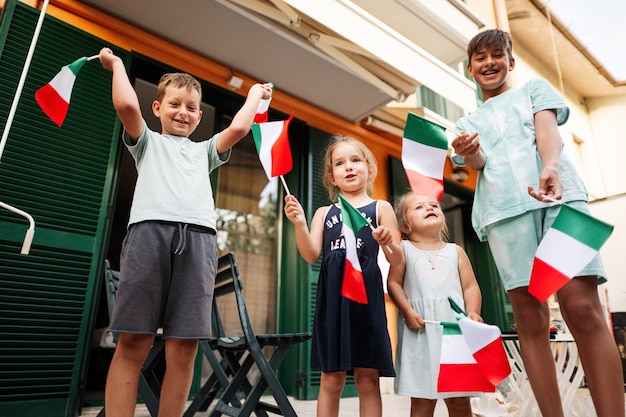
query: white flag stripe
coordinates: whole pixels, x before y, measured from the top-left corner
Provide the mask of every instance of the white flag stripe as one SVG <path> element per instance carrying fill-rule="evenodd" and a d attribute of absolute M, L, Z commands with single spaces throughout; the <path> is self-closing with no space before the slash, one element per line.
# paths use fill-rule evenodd
<path fill-rule="evenodd" d="M 579 272 L 599 253 L 594 249 L 588 246 L 566 234 L 554 228 L 550 228 L 543 238 L 536 252 L 536 258 L 540 259 L 565 275 L 569 277 L 573 277 Z"/>
<path fill-rule="evenodd" d="M 480 350 L 501 337 L 501 332 L 499 328 L 495 326 L 477 322 L 467 318 L 461 318 L 458 323 L 465 337 L 465 339 L 471 352 L 474 353 Z"/>
<path fill-rule="evenodd" d="M 272 167 L 272 156 L 271 152 L 273 147 L 281 133 L 284 126 L 284 121 L 276 121 L 270 122 L 261 123 L 258 125 L 261 132 L 261 136 L 262 140 L 261 144 L 261 148 L 259 152 L 259 158 L 265 171 L 266 171 L 268 177 L 271 177 Z"/>
<path fill-rule="evenodd" d="M 256 113 L 258 114 L 262 114 L 268 111 L 270 105 L 271 99 L 272 98 L 268 99 L 261 99 L 257 107 L 257 109 Z"/>
<path fill-rule="evenodd" d="M 76 77 L 74 73 L 66 65 L 49 83 L 49 85 L 54 88 L 59 95 L 69 104 L 73 87 Z"/>
<path fill-rule="evenodd" d="M 346 258 L 351 264 L 353 268 L 358 271 L 362 272 L 360 264 L 358 257 L 356 243 L 356 237 L 354 231 L 344 223 L 342 228 L 344 235 L 346 251 Z"/>
<path fill-rule="evenodd" d="M 447 154 L 447 150 L 425 145 L 405 138 L 402 144 L 402 162 L 405 169 L 418 172 L 425 176 L 437 179 L 443 179 L 443 171 Z"/>
<path fill-rule="evenodd" d="M 444 335 L 443 336 L 441 354 L 441 364 L 474 364 L 476 361 L 469 350 L 468 346 L 463 335 L 462 334 Z"/>

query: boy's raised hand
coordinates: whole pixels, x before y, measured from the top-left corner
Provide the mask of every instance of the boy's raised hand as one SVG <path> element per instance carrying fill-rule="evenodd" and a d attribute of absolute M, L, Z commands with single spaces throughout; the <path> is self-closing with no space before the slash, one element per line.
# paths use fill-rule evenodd
<path fill-rule="evenodd" d="M 122 62 L 120 58 L 114 54 L 112 50 L 107 47 L 103 47 L 99 54 L 99 59 L 103 68 L 108 69 L 106 70 L 113 71 L 113 65 L 117 62 Z"/>
<path fill-rule="evenodd" d="M 479 152 L 480 148 L 480 143 L 478 133 L 469 134 L 465 132 L 461 132 L 451 143 L 454 149 L 457 154 L 463 157 L 471 157 L 475 155 Z"/>
<path fill-rule="evenodd" d="M 266 100 L 271 98 L 273 91 L 273 87 L 272 83 L 266 83 L 260 84 L 258 83 L 251 86 L 248 92 L 248 96 L 253 95 L 251 94 L 256 94 L 256 91 L 259 90 L 261 99 Z"/>

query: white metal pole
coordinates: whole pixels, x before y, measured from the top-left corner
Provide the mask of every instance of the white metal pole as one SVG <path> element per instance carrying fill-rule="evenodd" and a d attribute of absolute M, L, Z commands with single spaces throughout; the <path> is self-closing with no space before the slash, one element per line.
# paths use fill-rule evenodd
<path fill-rule="evenodd" d="M 17 107 L 29 68 L 43 22 L 45 17 L 45 13 L 49 2 L 49 0 L 45 0 L 41 10 L 37 24 L 26 59 L 13 101 L 0 142 L 0 159 L 1 159 L 8 136 L 9 132 L 11 128 Z"/>

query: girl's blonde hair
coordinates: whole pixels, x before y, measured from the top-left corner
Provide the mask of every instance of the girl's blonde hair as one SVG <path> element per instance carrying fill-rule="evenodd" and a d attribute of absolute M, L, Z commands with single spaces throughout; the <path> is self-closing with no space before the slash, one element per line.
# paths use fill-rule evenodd
<path fill-rule="evenodd" d="M 330 178 L 333 172 L 332 157 L 332 153 L 339 145 L 344 143 L 353 145 L 362 155 L 368 167 L 369 173 L 366 188 L 367 195 L 371 196 L 373 188 L 373 182 L 376 177 L 378 168 L 376 159 L 370 149 L 360 141 L 352 137 L 339 135 L 334 135 L 331 139 L 325 151 L 322 176 L 322 182 L 328 193 L 331 202 L 337 202 L 339 192 L 339 188 L 331 183 Z"/>
<path fill-rule="evenodd" d="M 410 229 L 406 215 L 407 210 L 407 206 L 409 198 L 415 195 L 411 190 L 397 198 L 395 202 L 394 209 L 402 239 L 408 240 L 410 232 Z M 444 220 L 443 225 L 440 231 L 440 239 L 445 242 L 448 242 L 449 236 L 449 231 L 446 220 L 445 215 L 442 210 Z"/>

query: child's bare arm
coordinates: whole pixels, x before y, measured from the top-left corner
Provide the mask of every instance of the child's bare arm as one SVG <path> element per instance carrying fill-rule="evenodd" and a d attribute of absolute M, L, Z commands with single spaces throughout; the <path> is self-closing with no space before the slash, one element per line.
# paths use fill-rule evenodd
<path fill-rule="evenodd" d="M 311 224 L 311 231 L 309 232 L 304 211 L 298 200 L 292 195 L 285 196 L 285 204 L 284 211 L 287 218 L 294 224 L 294 228 L 297 248 L 300 254 L 308 263 L 312 264 L 316 262 L 320 256 L 323 238 L 323 218 L 326 211 L 325 207 L 318 209 L 315 214 Z"/>
<path fill-rule="evenodd" d="M 373 238 L 383 247 L 383 253 L 390 264 L 398 263 L 404 259 L 404 253 L 400 241 L 396 217 L 390 203 L 381 199 L 378 203 L 378 210 L 379 214 L 378 223 L 379 227 L 376 228 L 372 233 Z"/>
<path fill-rule="evenodd" d="M 404 257 L 401 262 L 390 266 L 390 268 L 387 283 L 387 287 L 390 297 L 404 318 L 406 324 L 410 329 L 417 330 L 422 329 L 424 326 L 423 318 L 411 307 L 405 294 L 403 288 L 403 283 L 406 264 L 405 264 Z"/>
<path fill-rule="evenodd" d="M 144 127 L 144 123 L 137 95 L 127 75 L 125 66 L 120 58 L 113 53 L 111 49 L 105 47 L 101 49 L 99 56 L 100 61 L 103 67 L 113 73 L 112 80 L 112 99 L 113 105 L 127 133 L 132 140 L 136 140 L 142 132 Z"/>
<path fill-rule="evenodd" d="M 228 150 L 244 137 L 247 135 L 251 128 L 258 105 L 261 99 L 269 99 L 272 94 L 272 85 L 268 83 L 264 84 L 255 84 L 249 88 L 247 97 L 243 105 L 233 118 L 230 125 L 219 134 L 217 144 L 217 148 L 218 154 L 222 154 Z"/>
<path fill-rule="evenodd" d="M 483 322 L 482 317 L 480 316 L 482 301 L 482 296 L 480 288 L 476 279 L 469 259 L 465 251 L 461 247 L 457 245 L 457 250 L 459 261 L 459 273 L 466 311 L 468 312 L 469 318 L 476 321 Z"/>
<path fill-rule="evenodd" d="M 561 138 L 558 129 L 556 113 L 552 110 L 543 110 L 534 115 L 537 148 L 542 162 L 542 171 L 539 178 L 539 185 L 536 191 L 530 185 L 527 190 L 531 196 L 540 201 L 544 201 L 548 202 L 552 199 L 560 199 L 562 196 L 562 185 L 559 178 L 558 163 L 560 157 L 562 146 Z"/>

